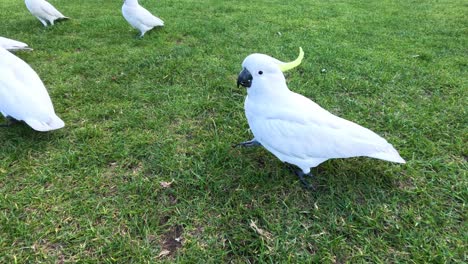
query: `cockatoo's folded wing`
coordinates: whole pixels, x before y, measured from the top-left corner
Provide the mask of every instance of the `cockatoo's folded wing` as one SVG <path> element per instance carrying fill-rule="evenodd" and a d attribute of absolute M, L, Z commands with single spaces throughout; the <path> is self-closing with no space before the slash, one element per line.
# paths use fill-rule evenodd
<path fill-rule="evenodd" d="M 135 19 L 141 23 L 149 27 L 159 26 L 163 26 L 164 24 L 164 22 L 160 19 L 149 12 L 149 11 L 142 7 L 139 7 L 137 12 L 135 15 Z"/>
<path fill-rule="evenodd" d="M 52 102 L 42 82 L 35 72 L 28 67 L 23 67 L 24 65 L 18 61 L 18 63 L 14 64 L 12 63 L 8 65 L 3 63 L 0 64 L 0 100 L 2 109 L 7 109 L 6 113 L 11 116 L 17 118 L 28 116 L 40 116 L 44 113 L 48 113 L 53 112 Z"/>
<path fill-rule="evenodd" d="M 48 2 L 46 1 L 45 0 L 41 6 L 41 10 L 45 13 L 51 16 L 53 16 L 59 18 L 66 18 L 65 16 L 52 5 Z"/>
<path fill-rule="evenodd" d="M 344 158 L 360 156 L 368 156 L 398 162 L 404 162 L 392 145 L 375 133 L 368 129 L 349 121 L 336 116 L 330 113 L 308 99 L 304 97 L 297 100 L 286 108 L 274 109 L 263 118 L 256 119 L 251 123 L 252 129 L 256 131 L 256 138 L 268 149 L 281 155 L 292 156 L 303 159 L 318 158 L 328 159 L 331 158 Z M 301 97 L 303 95 L 296 94 L 294 95 Z"/>
<path fill-rule="evenodd" d="M 50 98 L 47 91 L 39 77 L 29 65 L 4 49 L 0 48 L 0 109 L 3 115 L 12 117 L 18 120 L 23 120 L 34 129 L 40 131 L 47 131 L 60 128 L 64 126 L 63 121 L 56 115 Z"/>

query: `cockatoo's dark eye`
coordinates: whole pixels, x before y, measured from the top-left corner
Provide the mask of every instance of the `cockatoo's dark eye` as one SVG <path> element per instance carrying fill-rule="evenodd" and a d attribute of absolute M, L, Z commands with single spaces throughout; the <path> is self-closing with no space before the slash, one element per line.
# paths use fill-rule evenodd
<path fill-rule="evenodd" d="M 261 75 L 263 74 L 263 71 L 259 71 L 258 74 Z"/>

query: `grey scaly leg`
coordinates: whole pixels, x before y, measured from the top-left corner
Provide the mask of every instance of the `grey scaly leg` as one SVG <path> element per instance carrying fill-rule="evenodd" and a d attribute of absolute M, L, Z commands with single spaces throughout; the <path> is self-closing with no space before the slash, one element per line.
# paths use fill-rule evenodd
<path fill-rule="evenodd" d="M 305 177 L 311 178 L 309 179 L 311 180 L 315 179 L 314 178 L 313 174 L 310 172 L 306 174 L 301 170 L 299 169 L 295 171 L 295 173 L 298 177 L 301 182 L 306 189 L 311 190 L 316 190 L 315 188 L 312 184 L 307 181 Z"/>
<path fill-rule="evenodd" d="M 260 142 L 258 142 L 254 137 L 254 139 L 236 144 L 235 144 L 231 147 L 251 147 L 262 146 Z"/>
<path fill-rule="evenodd" d="M 309 181 L 311 181 L 315 178 L 313 174 L 311 172 L 307 173 L 305 173 L 300 169 L 293 165 L 288 163 L 286 163 L 291 171 L 295 173 L 304 187 L 305 188 L 309 190 L 316 190 L 316 188 L 310 183 L 306 180 L 306 177 L 310 178 L 309 179 Z"/>

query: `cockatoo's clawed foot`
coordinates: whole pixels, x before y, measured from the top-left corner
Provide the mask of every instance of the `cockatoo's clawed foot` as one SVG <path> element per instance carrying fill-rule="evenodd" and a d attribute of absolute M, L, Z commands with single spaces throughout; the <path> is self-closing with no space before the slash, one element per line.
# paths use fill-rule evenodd
<path fill-rule="evenodd" d="M 6 116 L 7 122 L 4 124 L 0 124 L 0 127 L 9 127 L 14 124 L 19 122 L 19 121 L 13 118 L 8 116 L 7 118 Z"/>
<path fill-rule="evenodd" d="M 243 142 L 236 144 L 232 145 L 232 147 L 251 147 L 262 146 L 261 143 L 260 143 L 254 139 L 251 139 L 253 140 Z"/>
<path fill-rule="evenodd" d="M 305 173 L 300 169 L 298 169 L 294 170 L 293 168 L 294 172 L 294 174 L 296 174 L 299 179 L 306 189 L 311 190 L 316 190 L 316 189 L 312 182 L 315 178 L 313 174 L 311 172 L 307 173 Z M 306 178 L 310 178 L 308 182 Z M 292 169 L 291 167 L 290 168 Z"/>

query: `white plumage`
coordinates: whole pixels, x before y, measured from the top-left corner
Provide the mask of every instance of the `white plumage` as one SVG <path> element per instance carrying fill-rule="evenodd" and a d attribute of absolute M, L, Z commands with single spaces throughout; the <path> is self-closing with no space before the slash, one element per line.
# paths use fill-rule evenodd
<path fill-rule="evenodd" d="M 27 8 L 33 16 L 35 16 L 46 28 L 48 24 L 47 22 L 48 22 L 52 25 L 54 25 L 54 21 L 58 19 L 69 19 L 60 12 L 52 5 L 48 2 L 44 0 L 25 0 L 25 3 Z"/>
<path fill-rule="evenodd" d="M 20 121 L 24 121 L 35 130 L 40 131 L 48 131 L 58 129 L 64 127 L 64 122 L 56 115 L 49 95 L 44 85 L 34 70 L 26 63 L 5 49 L 0 48 L 0 112 L 6 117 L 10 117 Z"/>
<path fill-rule="evenodd" d="M 346 158 L 360 156 L 366 156 L 399 163 L 405 163 L 393 146 L 384 139 L 370 130 L 352 122 L 333 115 L 309 99 L 288 89 L 285 79 L 280 67 L 285 64 L 269 56 L 261 54 L 252 54 L 245 59 L 242 65 L 244 69 L 240 76 L 240 84 L 247 87 L 247 96 L 245 100 L 245 113 L 251 130 L 254 135 L 254 140 L 258 142 L 282 161 L 299 166 L 304 174 L 308 174 L 310 169 L 331 158 Z M 245 80 L 247 75 L 249 80 Z"/>
<path fill-rule="evenodd" d="M 163 26 L 164 22 L 160 19 L 152 14 L 147 10 L 140 5 L 139 6 L 138 0 L 125 0 L 122 9 L 122 13 L 124 17 L 130 25 L 141 32 L 140 37 L 143 37 L 146 32 L 157 26 Z"/>
<path fill-rule="evenodd" d="M 18 41 L 3 37 L 0 36 L 0 47 L 1 47 L 10 51 L 25 50 L 31 50 L 33 49 L 29 48 L 27 44 L 22 42 Z"/>

